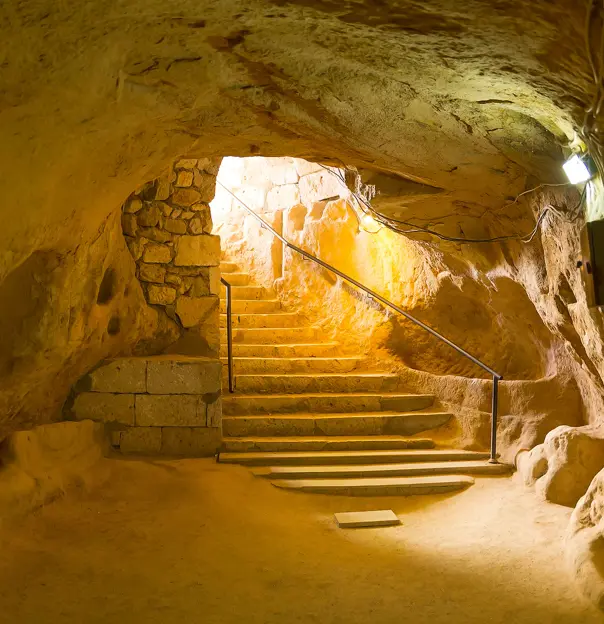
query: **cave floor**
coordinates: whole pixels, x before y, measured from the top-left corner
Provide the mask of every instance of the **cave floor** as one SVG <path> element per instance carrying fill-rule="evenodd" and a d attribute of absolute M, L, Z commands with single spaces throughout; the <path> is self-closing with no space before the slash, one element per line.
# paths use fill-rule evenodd
<path fill-rule="evenodd" d="M 563 624 L 604 622 L 604 617 L 578 595 L 564 565 L 562 541 L 570 510 L 541 502 L 513 480 L 504 478 L 480 479 L 468 491 L 449 496 L 367 499 L 307 495 L 278 490 L 241 467 L 218 465 L 209 460 L 147 461 L 105 460 L 111 479 L 90 493 L 80 492 L 48 506 L 0 536 L 0 623 L 120 623 L 287 624 L 297 622 L 344 623 L 464 623 Z M 401 516 L 401 527 L 339 530 L 334 524 L 332 512 L 391 508 Z"/>

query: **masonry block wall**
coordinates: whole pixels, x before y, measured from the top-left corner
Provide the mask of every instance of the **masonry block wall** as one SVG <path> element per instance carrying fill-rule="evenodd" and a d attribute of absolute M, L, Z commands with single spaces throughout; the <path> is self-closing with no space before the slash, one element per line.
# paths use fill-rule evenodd
<path fill-rule="evenodd" d="M 76 386 L 74 399 L 68 410 L 68 417 L 77 420 L 91 420 L 104 423 L 114 447 L 124 453 L 133 453 L 194 456 L 213 455 L 219 448 L 221 441 L 221 363 L 214 358 L 163 355 L 148 357 L 120 358 L 106 362 L 82 378 Z"/>
<path fill-rule="evenodd" d="M 220 238 L 212 234 L 212 220 L 209 203 L 214 197 L 219 160 L 206 159 L 180 159 L 163 176 L 144 185 L 132 194 L 124 204 L 122 210 L 122 227 L 130 251 L 137 264 L 137 275 L 148 303 L 161 309 L 185 332 L 195 332 L 208 343 L 201 355 L 217 354 L 219 347 L 218 318 L 220 278 Z"/>

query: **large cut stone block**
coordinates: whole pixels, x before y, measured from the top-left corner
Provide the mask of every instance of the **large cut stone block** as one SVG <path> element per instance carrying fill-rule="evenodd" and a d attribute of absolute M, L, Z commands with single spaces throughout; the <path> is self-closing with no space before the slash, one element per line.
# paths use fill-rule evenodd
<path fill-rule="evenodd" d="M 121 452 L 126 453 L 153 454 L 154 455 L 161 452 L 162 433 L 160 427 L 132 427 L 120 432 L 119 433 L 119 443 Z"/>
<path fill-rule="evenodd" d="M 216 359 L 201 357 L 158 356 L 160 357 L 148 359 L 147 378 L 147 392 L 154 394 L 204 394 L 221 392 L 221 362 Z"/>
<path fill-rule="evenodd" d="M 215 455 L 221 446 L 222 438 L 220 429 L 214 428 L 167 427 L 161 428 L 162 434 L 162 444 L 161 451 L 162 455 L 166 455 L 196 457 L 211 456 Z"/>
<path fill-rule="evenodd" d="M 135 401 L 135 421 L 137 426 L 151 426 L 155 427 L 168 426 L 175 426 L 206 427 L 206 404 L 200 395 L 179 395 L 137 395 Z"/>
<path fill-rule="evenodd" d="M 74 401 L 73 410 L 75 417 L 79 420 L 91 420 L 101 422 L 116 422 L 121 424 L 134 425 L 135 421 L 135 404 L 134 395 L 130 394 L 117 394 L 94 392 L 85 392 L 78 395 Z"/>
<path fill-rule="evenodd" d="M 218 266 L 220 262 L 220 237 L 213 235 L 200 235 L 198 236 L 183 236 L 178 239 L 174 264 L 177 266 Z"/>
<path fill-rule="evenodd" d="M 146 392 L 146 360 L 143 358 L 119 358 L 108 362 L 91 372 L 80 381 L 78 385 L 81 389 L 88 390 L 95 392 L 112 393 L 137 393 Z"/>
<path fill-rule="evenodd" d="M 222 400 L 219 396 L 214 402 L 208 402 L 207 407 L 207 427 L 221 427 L 222 419 Z"/>
<path fill-rule="evenodd" d="M 212 313 L 218 310 L 219 300 L 217 296 L 198 297 L 180 296 L 176 303 L 176 312 L 184 328 L 194 327 L 203 323 L 212 315 Z"/>

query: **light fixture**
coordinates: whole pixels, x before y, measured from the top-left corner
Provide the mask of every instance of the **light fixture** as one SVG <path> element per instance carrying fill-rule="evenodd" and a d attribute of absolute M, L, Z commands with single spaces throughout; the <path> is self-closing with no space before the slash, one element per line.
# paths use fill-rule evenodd
<path fill-rule="evenodd" d="M 594 174 L 591 160 L 587 154 L 581 156 L 575 154 L 563 164 L 563 168 L 571 184 L 579 184 L 590 180 Z"/>
<path fill-rule="evenodd" d="M 360 207 L 360 203 L 357 197 L 351 193 L 348 204 L 352 209 L 358 221 L 360 229 L 368 233 L 374 234 L 378 232 L 382 229 L 383 225 L 368 212 L 367 212 Z"/>
<path fill-rule="evenodd" d="M 361 229 L 369 233 L 377 233 L 384 226 L 380 223 L 369 214 L 365 212 L 359 219 L 359 224 Z"/>

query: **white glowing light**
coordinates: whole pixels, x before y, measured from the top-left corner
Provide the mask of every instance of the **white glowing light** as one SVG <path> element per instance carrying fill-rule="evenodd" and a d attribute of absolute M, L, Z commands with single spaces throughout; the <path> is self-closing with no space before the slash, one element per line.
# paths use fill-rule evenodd
<path fill-rule="evenodd" d="M 588 181 L 592 176 L 587 166 L 579 156 L 575 154 L 568 160 L 564 163 L 563 168 L 571 184 L 577 184 Z"/>
<path fill-rule="evenodd" d="M 377 221 L 369 214 L 365 213 L 360 219 L 360 224 L 362 229 L 369 233 L 377 233 L 381 229 L 382 225 Z"/>

